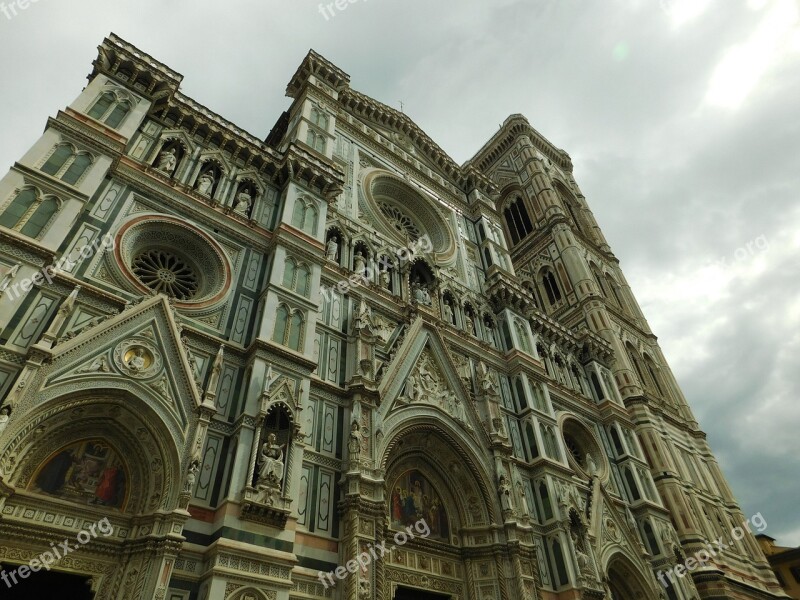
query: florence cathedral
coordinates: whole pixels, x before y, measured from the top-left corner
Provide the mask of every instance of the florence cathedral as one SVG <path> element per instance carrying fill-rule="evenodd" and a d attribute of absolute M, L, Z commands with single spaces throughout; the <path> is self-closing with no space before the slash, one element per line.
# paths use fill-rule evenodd
<path fill-rule="evenodd" d="M 292 103 L 262 140 L 181 93 L 182 75 L 113 34 L 101 42 L 86 85 L 71 104 L 48 119 L 42 135 L 0 180 L 0 598 L 102 600 L 672 600 L 785 598 L 742 513 L 574 177 L 570 157 L 538 133 L 523 115 L 512 115 L 471 159 L 459 166 L 405 114 L 352 89 L 347 73 L 310 50 L 285 88 Z M 727 539 L 725 550 L 710 552 L 710 540 Z"/>

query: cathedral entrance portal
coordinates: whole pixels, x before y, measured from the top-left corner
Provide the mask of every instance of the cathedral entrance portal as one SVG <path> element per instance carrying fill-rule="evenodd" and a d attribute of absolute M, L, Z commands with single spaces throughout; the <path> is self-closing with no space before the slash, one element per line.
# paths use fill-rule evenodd
<path fill-rule="evenodd" d="M 91 589 L 91 580 L 87 577 L 52 571 L 28 572 L 28 576 L 24 579 L 20 578 L 17 571 L 20 567 L 16 565 L 0 565 L 6 575 L 4 583 L 0 583 L 0 597 L 4 600 L 24 600 L 52 598 L 57 598 L 61 600 L 91 600 L 95 597 Z M 16 578 L 16 584 L 11 576 L 12 572 Z"/>
<path fill-rule="evenodd" d="M 393 600 L 447 600 L 451 597 L 447 595 L 438 594 L 410 588 L 398 587 Z"/>

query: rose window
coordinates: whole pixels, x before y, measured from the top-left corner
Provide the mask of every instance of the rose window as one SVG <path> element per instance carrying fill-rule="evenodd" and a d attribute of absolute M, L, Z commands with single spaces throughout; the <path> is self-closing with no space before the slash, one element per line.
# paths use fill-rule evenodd
<path fill-rule="evenodd" d="M 194 297 L 199 287 L 197 276 L 192 268 L 186 262 L 176 255 L 167 251 L 155 249 L 150 249 L 136 256 L 133 261 L 131 270 L 142 283 L 153 291 L 164 293 L 179 300 L 189 300 Z"/>
<path fill-rule="evenodd" d="M 416 223 L 408 216 L 394 206 L 386 203 L 380 203 L 379 206 L 383 214 L 400 233 L 404 235 L 408 235 L 411 239 L 415 241 L 422 237 L 422 233 Z"/>

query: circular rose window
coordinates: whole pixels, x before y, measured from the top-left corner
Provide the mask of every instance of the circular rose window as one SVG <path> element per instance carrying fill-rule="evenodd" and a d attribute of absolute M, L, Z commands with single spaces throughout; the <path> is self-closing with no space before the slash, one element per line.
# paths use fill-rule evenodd
<path fill-rule="evenodd" d="M 456 248 L 455 239 L 447 222 L 435 205 L 437 201 L 411 183 L 388 172 L 374 169 L 365 176 L 363 185 L 364 197 L 360 205 L 368 220 L 382 230 L 384 234 L 396 240 L 400 244 L 416 241 L 427 235 L 438 262 L 446 263 L 454 259 Z"/>
<path fill-rule="evenodd" d="M 162 293 L 174 299 L 179 305 L 197 307 L 207 306 L 223 299 L 230 285 L 231 270 L 226 256 L 216 242 L 200 230 L 177 218 L 158 215 L 139 217 L 125 224 L 118 234 L 116 247 L 117 265 L 128 279 L 142 292 Z"/>

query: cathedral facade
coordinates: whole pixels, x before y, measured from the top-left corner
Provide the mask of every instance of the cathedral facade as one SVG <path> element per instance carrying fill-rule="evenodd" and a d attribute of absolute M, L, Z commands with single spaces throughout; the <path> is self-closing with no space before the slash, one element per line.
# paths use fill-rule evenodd
<path fill-rule="evenodd" d="M 286 87 L 292 103 L 262 141 L 180 92 L 182 75 L 113 34 L 101 43 L 88 83 L 73 103 L 48 120 L 43 135 L 0 181 L 0 532 L 1 596 L 151 600 L 636 599 L 785 598 L 752 534 L 758 523 L 742 514 L 575 179 L 569 156 L 542 137 L 522 115 L 513 115 L 471 160 L 458 166 L 408 116 L 352 89 L 348 75 L 312 50 Z"/>

